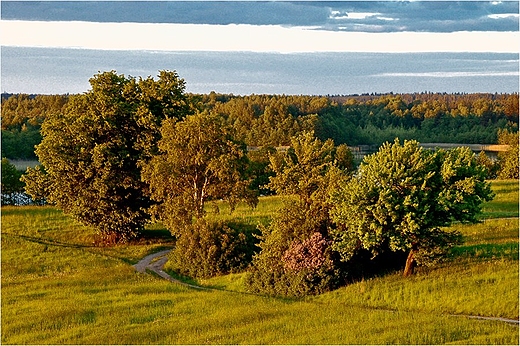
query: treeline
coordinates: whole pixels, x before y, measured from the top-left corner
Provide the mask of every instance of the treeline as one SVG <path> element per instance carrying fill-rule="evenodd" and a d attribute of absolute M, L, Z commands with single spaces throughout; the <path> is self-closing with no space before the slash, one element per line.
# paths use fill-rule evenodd
<path fill-rule="evenodd" d="M 36 159 L 35 151 L 35 146 L 41 142 L 42 138 L 40 133 L 41 125 L 49 115 L 61 113 L 66 105 L 69 99 L 68 95 L 52 95 L 2 94 L 1 113 L 1 149 L 2 157 L 6 157 L 10 159 Z"/>
<path fill-rule="evenodd" d="M 289 145 L 291 137 L 306 131 L 313 131 L 320 140 L 333 139 L 336 144 L 359 145 L 380 145 L 397 137 L 404 139 L 413 139 L 423 142 L 497 144 L 499 130 L 518 131 L 519 94 L 438 94 L 428 93 L 340 96 L 310 96 L 264 95 L 238 96 L 213 93 L 204 95 L 189 95 L 196 107 L 221 116 L 233 129 L 240 140 L 251 146 L 275 147 Z M 69 99 L 69 95 L 2 95 L 2 156 L 13 159 L 34 158 L 34 145 L 42 141 L 39 132 L 41 123 L 49 114 L 63 112 Z"/>
<path fill-rule="evenodd" d="M 278 96 L 256 95 L 242 97 L 212 94 L 200 96 L 200 102 L 203 107 L 213 110 L 226 117 L 249 145 L 288 145 L 290 136 L 303 130 L 313 130 L 321 140 L 333 139 L 336 144 L 359 145 L 380 145 L 397 137 L 404 139 L 415 139 L 422 142 L 465 143 L 477 143 L 490 144 L 497 143 L 498 129 L 505 129 L 515 133 L 518 129 L 518 94 L 399 94 L 332 97 L 302 96 Z"/>

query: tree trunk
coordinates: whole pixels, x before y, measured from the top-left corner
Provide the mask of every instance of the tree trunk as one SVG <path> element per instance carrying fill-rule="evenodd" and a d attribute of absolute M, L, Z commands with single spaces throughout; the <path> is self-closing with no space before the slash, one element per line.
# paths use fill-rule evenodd
<path fill-rule="evenodd" d="M 407 258 L 405 268 L 403 274 L 403 276 L 407 277 L 413 275 L 416 263 L 414 253 L 415 255 L 415 250 L 413 249 L 411 249 Z"/>

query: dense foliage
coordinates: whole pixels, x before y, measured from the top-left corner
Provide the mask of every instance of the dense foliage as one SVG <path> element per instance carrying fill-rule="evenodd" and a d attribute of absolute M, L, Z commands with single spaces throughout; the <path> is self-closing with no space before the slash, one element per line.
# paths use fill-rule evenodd
<path fill-rule="evenodd" d="M 251 291 L 279 295 L 301 296 L 307 294 L 315 294 L 329 290 L 338 285 L 341 279 L 337 259 L 330 248 L 330 232 L 332 227 L 329 215 L 329 211 L 332 206 L 328 201 L 328 194 L 337 186 L 343 184 L 349 172 L 338 165 L 340 161 L 342 166 L 351 167 L 352 161 L 336 160 L 336 154 L 341 151 L 336 148 L 331 140 L 323 142 L 315 138 L 312 133 L 307 132 L 291 139 L 291 148 L 285 153 L 281 153 L 271 156 L 271 167 L 276 175 L 270 178 L 269 187 L 278 193 L 293 196 L 275 216 L 271 224 L 263 229 L 260 244 L 261 250 L 255 257 L 247 279 L 247 285 Z"/>
<path fill-rule="evenodd" d="M 176 246 L 170 257 L 170 267 L 186 276 L 208 277 L 243 269 L 250 263 L 246 283 L 250 291 L 279 295 L 299 296 L 327 291 L 347 281 L 390 266 L 408 252 L 405 273 L 412 274 L 415 263 L 428 264 L 460 240 L 460 234 L 442 229 L 455 221 L 475 222 L 482 202 L 492 198 L 491 190 L 484 180 L 489 177 L 518 178 L 518 95 L 465 94 L 461 95 L 434 94 L 368 95 L 346 97 L 186 94 L 184 81 L 174 72 L 161 71 L 157 79 L 125 77 L 113 71 L 97 74 L 90 81 L 93 89 L 84 94 L 69 96 L 40 96 L 16 95 L 2 100 L 2 155 L 12 158 L 32 158 L 34 145 L 38 144 L 35 152 L 42 165 L 28 170 L 21 181 L 7 160 L 2 160 L 2 194 L 14 195 L 24 181 L 26 191 L 36 200 L 55 204 L 81 222 L 98 230 L 105 242 L 123 242 L 138 236 L 152 216 L 157 216 L 176 238 Z M 262 227 L 257 241 L 239 226 L 209 221 L 206 217 L 206 202 L 223 199 L 233 208 L 241 199 L 254 207 L 260 193 L 286 195 L 288 200 L 269 225 Z M 418 142 L 432 142 L 509 144 L 509 150 L 500 154 L 497 163 L 482 154 L 476 156 L 467 148 L 431 151 L 421 148 Z M 356 172 L 352 151 L 347 145 L 378 145 L 384 143 L 378 152 L 365 158 Z"/>
<path fill-rule="evenodd" d="M 188 226 L 184 234 L 180 236 L 176 243 L 174 250 L 169 254 L 169 267 L 182 275 L 199 278 L 203 278 L 226 274 L 230 272 L 242 270 L 250 263 L 255 247 L 255 240 L 251 234 L 247 234 L 236 225 L 227 225 L 222 222 L 210 222 L 203 218 L 196 220 L 193 224 Z"/>
<path fill-rule="evenodd" d="M 277 147 L 289 145 L 291 137 L 305 131 L 314 131 L 321 140 L 333 139 L 336 144 L 361 145 L 380 145 L 397 137 L 404 139 L 414 139 L 420 142 L 449 143 L 476 143 L 489 144 L 498 142 L 498 130 L 506 129 L 510 132 L 518 132 L 518 94 L 443 94 L 423 93 L 325 97 L 315 96 L 258 95 L 238 96 L 211 93 L 207 95 L 191 95 L 196 102 L 199 110 L 207 110 L 222 117 L 235 131 L 236 139 L 244 142 L 249 146 Z M 53 95 L 30 97 L 26 95 L 16 95 L 2 99 L 2 156 L 10 158 L 34 157 L 31 148 L 41 139 L 38 135 L 39 124 L 48 116 L 61 111 L 70 97 Z"/>
<path fill-rule="evenodd" d="M 162 138 L 159 142 L 159 151 L 146 166 L 143 172 L 143 178 L 150 186 L 151 197 L 157 202 L 156 212 L 173 234 L 182 235 L 186 226 L 190 226 L 193 218 L 202 218 L 205 212 L 204 207 L 207 200 L 224 199 L 230 202 L 232 207 L 242 198 L 254 206 L 257 201 L 257 196 L 248 188 L 250 183 L 245 175 L 247 164 L 247 159 L 244 146 L 234 140 L 230 128 L 222 123 L 221 118 L 205 113 L 198 113 L 187 117 L 183 120 L 170 119 L 164 120 L 161 130 Z"/>
<path fill-rule="evenodd" d="M 211 277 L 244 267 L 250 262 L 255 242 L 251 234 L 247 235 L 238 227 L 232 228 L 221 222 L 211 222 L 206 219 L 206 202 L 222 199 L 228 202 L 232 210 L 241 199 L 254 207 L 258 201 L 257 194 L 251 187 L 251 182 L 246 173 L 249 163 L 247 159 L 245 146 L 234 139 L 231 128 L 222 122 L 222 118 L 205 112 L 190 115 L 182 120 L 168 119 L 163 122 L 157 153 L 144 168 L 142 177 L 149 185 L 151 198 L 158 204 L 153 206 L 153 212 L 177 239 L 176 246 L 170 257 L 170 266 L 179 273 L 195 277 Z"/>
<path fill-rule="evenodd" d="M 23 192 L 24 184 L 20 179 L 22 175 L 22 172 L 18 171 L 14 165 L 6 158 L 1 159 L 1 205 L 14 205 L 18 204 L 20 196 Z"/>
<path fill-rule="evenodd" d="M 35 159 L 35 146 L 41 142 L 40 127 L 44 120 L 51 115 L 62 112 L 69 99 L 68 95 L 40 95 L 32 96 L 24 94 L 13 95 L 8 98 L 2 97 L 1 118 L 1 145 L 2 157 L 7 157 L 11 159 Z"/>
<path fill-rule="evenodd" d="M 205 219 L 206 213 L 205 206 L 206 202 L 222 199 L 228 202 L 232 211 L 240 199 L 254 207 L 258 201 L 257 194 L 251 187 L 251 182 L 246 173 L 249 165 L 246 154 L 246 147 L 234 139 L 231 127 L 222 122 L 222 118 L 205 112 L 187 116 L 184 120 L 166 119 L 161 128 L 161 139 L 158 144 L 159 151 L 143 169 L 143 180 L 149 184 L 151 197 L 157 203 L 154 207 L 155 214 L 178 239 L 175 248 L 170 257 L 170 266 L 179 273 L 195 277 L 209 277 L 242 268 L 250 262 L 255 240 L 237 228 L 233 229 L 221 222 L 212 222 Z"/>
<path fill-rule="evenodd" d="M 162 119 L 181 118 L 190 113 L 190 103 L 184 92 L 184 81 L 174 72 L 161 71 L 158 81 L 152 78 L 140 79 L 118 75 L 114 72 L 107 72 L 96 75 L 90 81 L 92 89 L 84 94 L 71 97 L 63 112 L 47 116 L 42 125 L 43 140 L 35 152 L 46 171 L 30 170 L 25 180 L 29 191 L 38 191 L 42 180 L 47 180 L 45 194 L 48 202 L 53 203 L 85 224 L 94 227 L 109 242 L 125 241 L 138 235 L 149 218 L 147 209 L 151 204 L 147 186 L 141 179 L 141 168 L 156 153 Z"/>
<path fill-rule="evenodd" d="M 317 136 L 323 140 L 330 138 L 337 144 L 360 145 L 380 145 L 397 137 L 405 139 L 415 139 L 422 142 L 465 143 L 497 143 L 497 130 L 506 128 L 514 132 L 518 131 L 518 94 L 414 94 L 349 96 L 341 97 L 254 95 L 240 97 L 239 96 L 213 94 L 200 96 L 200 107 L 212 109 L 226 117 L 236 130 L 240 139 L 253 146 L 269 145 L 273 146 L 288 145 L 292 136 L 303 131 L 314 130 Z"/>
<path fill-rule="evenodd" d="M 466 222 L 477 222 L 476 217 L 481 210 L 481 203 L 494 198 L 489 183 L 485 182 L 485 171 L 477 162 L 474 154 L 467 148 L 456 148 L 448 151 L 440 150 L 433 151 L 422 149 L 416 141 L 405 141 L 402 146 L 397 139 L 393 144 L 389 143 L 384 144 L 377 153 L 365 157 L 356 175 L 332 196 L 332 218 L 339 227 L 333 231 L 333 248 L 340 253 L 344 261 L 350 261 L 357 251 L 363 249 L 371 251 L 375 255 L 385 250 L 398 251 L 409 251 L 405 275 L 412 274 L 415 261 L 426 265 L 437 255 L 444 254 L 449 247 L 460 241 L 460 233 L 445 231 L 440 227 L 448 226 L 455 221 Z"/>

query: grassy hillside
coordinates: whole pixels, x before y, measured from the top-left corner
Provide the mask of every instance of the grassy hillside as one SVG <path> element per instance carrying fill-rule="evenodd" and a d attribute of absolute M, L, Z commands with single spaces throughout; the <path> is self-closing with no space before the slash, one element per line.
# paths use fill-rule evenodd
<path fill-rule="evenodd" d="M 463 232 L 466 242 L 453 250 L 451 257 L 434 268 L 421 268 L 413 278 L 405 279 L 398 273 L 362 281 L 320 296 L 294 300 L 260 296 L 243 293 L 242 274 L 234 274 L 201 282 L 221 289 L 206 291 L 187 288 L 148 274 L 139 274 L 130 266 L 148 254 L 174 245 L 167 233 L 159 224 L 149 228 L 148 237 L 137 244 L 101 248 L 93 246 L 95 239 L 93 231 L 78 224 L 52 207 L 2 207 L 1 343 L 6 344 L 169 344 L 173 343 L 192 344 L 244 344 L 350 344 L 433 344 L 448 343 L 471 344 L 518 344 L 519 332 L 518 324 L 468 318 L 461 315 L 491 316 L 518 319 L 519 304 L 518 247 L 518 181 L 493 182 L 498 197 L 484 207 L 485 217 L 494 218 L 477 225 L 455 225 Z M 271 197 L 262 199 L 260 206 L 253 211 L 243 206 L 230 215 L 222 205 L 219 217 L 253 225 L 268 222 L 269 216 L 281 203 L 281 198 Z"/>

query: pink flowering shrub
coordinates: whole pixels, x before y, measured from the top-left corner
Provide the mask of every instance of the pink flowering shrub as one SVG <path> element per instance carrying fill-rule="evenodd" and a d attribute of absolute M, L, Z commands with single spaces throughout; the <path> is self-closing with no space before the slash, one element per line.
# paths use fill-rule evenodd
<path fill-rule="evenodd" d="M 330 244 L 330 241 L 326 240 L 320 232 L 316 232 L 311 235 L 311 237 L 303 241 L 298 240 L 294 240 L 291 244 L 289 248 L 282 257 L 282 261 L 284 265 L 285 269 L 296 271 L 308 270 L 313 271 L 323 267 L 332 267 L 332 261 L 326 256 L 326 251 Z"/>

